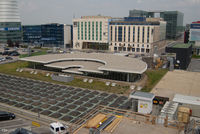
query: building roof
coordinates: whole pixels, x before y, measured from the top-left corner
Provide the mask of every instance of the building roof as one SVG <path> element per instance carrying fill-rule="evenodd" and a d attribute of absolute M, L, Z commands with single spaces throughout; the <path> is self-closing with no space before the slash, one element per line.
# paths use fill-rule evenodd
<path fill-rule="evenodd" d="M 200 97 L 188 96 L 179 94 L 175 94 L 174 98 L 173 99 L 174 103 L 175 102 L 186 104 L 195 105 L 199 105 L 200 107 Z"/>
<path fill-rule="evenodd" d="M 166 47 L 177 48 L 188 48 L 192 45 L 188 43 L 189 44 L 181 43 L 173 43 L 168 46 Z"/>
<path fill-rule="evenodd" d="M 118 72 L 129 73 L 140 74 L 144 73 L 147 69 L 147 64 L 139 59 L 121 56 L 112 54 L 98 53 L 83 53 L 75 52 L 77 53 L 57 54 L 53 54 L 38 56 L 23 58 L 19 60 L 26 61 L 40 63 L 45 64 L 46 67 L 50 67 L 65 70 L 67 73 L 67 69 L 76 68 L 78 68 L 78 71 L 83 72 L 102 73 L 105 71 Z"/>
<path fill-rule="evenodd" d="M 191 44 L 187 44 L 181 43 L 183 44 L 176 44 L 173 46 L 171 47 L 176 48 L 188 48 L 192 45 Z"/>
<path fill-rule="evenodd" d="M 153 93 L 140 92 L 136 91 L 137 92 L 133 92 L 130 94 L 130 98 L 141 100 L 143 100 L 152 101 L 155 96 Z"/>

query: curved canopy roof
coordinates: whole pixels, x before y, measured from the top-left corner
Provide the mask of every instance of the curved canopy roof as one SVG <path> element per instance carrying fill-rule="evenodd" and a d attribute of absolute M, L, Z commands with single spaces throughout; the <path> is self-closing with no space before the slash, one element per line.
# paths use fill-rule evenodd
<path fill-rule="evenodd" d="M 84 72 L 103 73 L 103 71 L 119 72 L 128 73 L 142 74 L 143 73 L 147 70 L 147 64 L 144 62 L 138 59 L 134 58 L 126 57 L 118 55 L 101 53 L 69 53 L 65 54 L 53 54 L 38 56 L 23 58 L 19 60 L 26 61 L 40 63 L 45 64 L 46 67 L 49 67 L 61 69 L 65 72 L 70 72 L 70 69 L 74 68 L 80 68 L 76 71 Z"/>

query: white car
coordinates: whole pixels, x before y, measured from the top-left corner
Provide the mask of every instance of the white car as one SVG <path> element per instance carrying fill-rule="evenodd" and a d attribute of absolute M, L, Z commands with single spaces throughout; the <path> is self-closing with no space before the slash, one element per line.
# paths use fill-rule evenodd
<path fill-rule="evenodd" d="M 68 131 L 68 126 L 64 126 L 62 123 L 58 122 L 53 122 L 55 123 L 51 123 L 50 126 L 50 130 L 52 133 L 53 134 L 69 134 Z"/>

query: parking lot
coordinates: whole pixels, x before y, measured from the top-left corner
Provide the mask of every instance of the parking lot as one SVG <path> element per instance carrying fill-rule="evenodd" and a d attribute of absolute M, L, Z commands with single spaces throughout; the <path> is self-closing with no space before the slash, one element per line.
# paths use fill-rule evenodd
<path fill-rule="evenodd" d="M 61 120 L 72 123 L 76 122 L 78 120 L 89 112 L 94 108 L 100 105 L 108 106 L 123 109 L 132 109 L 132 101 L 127 98 L 129 97 L 124 96 L 120 96 L 113 94 L 106 93 L 102 92 L 66 86 L 53 84 L 44 82 L 10 76 L 0 74 L 0 102 L 13 106 L 34 112 Z"/>

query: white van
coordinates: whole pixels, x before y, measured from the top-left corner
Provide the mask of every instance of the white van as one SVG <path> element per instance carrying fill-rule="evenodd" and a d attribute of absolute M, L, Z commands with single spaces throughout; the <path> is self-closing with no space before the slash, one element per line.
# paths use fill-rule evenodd
<path fill-rule="evenodd" d="M 51 123 L 50 126 L 50 130 L 52 133 L 53 134 L 69 134 L 68 130 L 68 126 L 65 126 L 59 122 L 54 122 L 56 123 Z"/>

